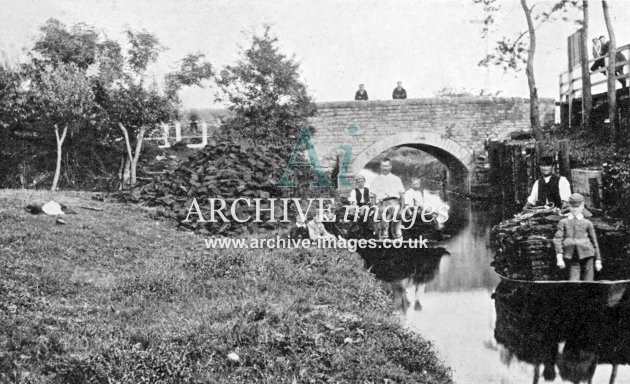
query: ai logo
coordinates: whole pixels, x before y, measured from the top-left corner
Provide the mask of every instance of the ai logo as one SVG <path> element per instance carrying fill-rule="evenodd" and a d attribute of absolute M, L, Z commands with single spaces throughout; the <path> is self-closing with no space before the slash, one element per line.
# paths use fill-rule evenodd
<path fill-rule="evenodd" d="M 289 181 L 292 168 L 298 166 L 312 167 L 316 175 L 317 180 L 311 183 L 310 186 L 315 187 L 331 187 L 335 184 L 327 178 L 324 171 L 307 128 L 303 127 L 298 137 L 285 171 L 281 180 L 274 184 L 279 187 L 294 187 L 295 183 Z M 342 144 L 336 148 L 343 150 L 343 156 L 339 165 L 338 184 L 339 187 L 352 187 L 353 185 L 347 178 L 347 174 L 351 159 L 352 153 L 352 146 L 349 144 Z M 297 161 L 302 144 L 306 150 L 309 161 Z M 356 124 L 352 123 L 347 127 L 349 135 L 353 136 L 358 134 L 359 129 Z"/>

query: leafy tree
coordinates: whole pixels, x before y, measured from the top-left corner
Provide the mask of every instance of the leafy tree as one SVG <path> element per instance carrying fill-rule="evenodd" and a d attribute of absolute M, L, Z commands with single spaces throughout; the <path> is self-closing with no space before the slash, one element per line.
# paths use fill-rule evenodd
<path fill-rule="evenodd" d="M 41 73 L 34 83 L 32 89 L 36 103 L 36 108 L 40 118 L 44 120 L 50 128 L 54 129 L 57 147 L 57 157 L 55 173 L 51 189 L 56 191 L 61 168 L 62 148 L 70 127 L 79 127 L 81 123 L 89 118 L 94 108 L 94 96 L 91 83 L 84 71 L 74 63 L 69 64 L 60 64 L 55 67 Z"/>
<path fill-rule="evenodd" d="M 292 145 L 301 128 L 307 125 L 307 118 L 315 113 L 316 109 L 304 83 L 299 79 L 299 66 L 294 57 L 288 57 L 279 50 L 277 38 L 272 35 L 269 26 L 265 26 L 264 34 L 251 37 L 251 46 L 242 53 L 242 58 L 234 65 L 228 65 L 220 73 L 216 80 L 221 92 L 217 100 L 229 102 L 229 108 L 236 112 L 235 117 L 226 125 L 231 131 L 258 142 L 275 143 L 282 145 Z"/>
<path fill-rule="evenodd" d="M 136 184 L 136 171 L 144 137 L 148 130 L 154 129 L 158 123 L 167 121 L 177 116 L 180 102 L 178 92 L 185 86 L 202 86 L 203 79 L 209 78 L 213 75 L 210 63 L 206 62 L 203 54 L 191 54 L 182 59 L 181 68 L 166 76 L 163 88 L 149 78 L 147 71 L 165 48 L 154 34 L 144 31 L 125 30 L 128 48 L 124 53 L 120 44 L 103 36 L 93 27 L 81 23 L 68 28 L 57 20 L 50 18 L 42 28 L 32 51 L 32 77 L 37 79 L 52 68 L 73 65 L 80 70 L 91 73 L 89 79 L 95 105 L 92 122 L 89 126 L 91 133 L 86 141 L 86 146 L 91 147 L 97 138 L 108 146 L 114 146 L 121 133 L 124 139 L 124 146 L 119 173 L 122 186 Z M 66 138 L 63 133 L 58 137 L 61 142 Z"/>
<path fill-rule="evenodd" d="M 68 30 L 65 25 L 56 19 L 50 18 L 40 29 L 41 34 L 34 44 L 33 51 L 41 55 L 42 59 L 57 63 L 62 63 L 66 64 L 73 63 L 81 69 L 85 70 L 96 61 L 100 47 L 99 41 L 100 39 L 99 33 L 93 28 L 84 24 L 77 24 Z"/>
<path fill-rule="evenodd" d="M 533 132 L 537 140 L 542 140 L 540 125 L 540 116 L 538 104 L 538 96 L 534 70 L 534 62 L 536 50 L 536 30 L 545 23 L 554 20 L 559 14 L 564 13 L 563 19 L 567 20 L 566 13 L 571 5 L 576 8 L 579 4 L 577 0 L 559 0 L 554 3 L 550 3 L 543 1 L 534 2 L 531 6 L 527 0 L 519 0 L 525 17 L 527 28 L 515 38 L 505 37 L 498 41 L 493 52 L 488 55 L 478 64 L 482 66 L 494 65 L 502 67 L 504 71 L 520 71 L 524 64 L 527 78 L 530 97 L 530 121 Z M 473 0 L 474 3 L 482 5 L 485 13 L 484 25 L 482 36 L 487 38 L 489 29 L 496 23 L 495 14 L 500 8 L 500 4 L 495 0 Z"/>
<path fill-rule="evenodd" d="M 111 124 L 122 132 L 125 144 L 125 149 L 119 173 L 121 180 L 121 187 L 128 185 L 135 186 L 137 179 L 137 166 L 140 156 L 144 137 L 148 130 L 155 129 L 158 124 L 177 117 L 180 103 L 178 92 L 184 86 L 202 86 L 203 80 L 212 77 L 212 67 L 203 54 L 191 54 L 181 60 L 180 69 L 166 75 L 162 90 L 157 84 L 148 82 L 147 68 L 155 62 L 164 48 L 155 35 L 145 31 L 125 31 L 129 42 L 125 63 L 119 73 L 107 75 L 116 80 L 105 86 L 103 107 Z"/>
<path fill-rule="evenodd" d="M 0 183 L 10 186 L 14 177 L 19 176 L 21 187 L 27 186 L 26 176 L 23 171 L 25 164 L 28 160 L 28 154 L 20 145 L 21 140 L 17 135 L 22 134 L 21 122 L 28 118 L 32 114 L 33 104 L 24 88 L 30 83 L 18 65 L 12 65 L 8 60 L 4 60 L 0 65 L 0 138 L 0 173 L 1 177 Z"/>
<path fill-rule="evenodd" d="M 107 170 L 112 168 L 112 162 L 108 158 L 112 150 L 117 144 L 102 107 L 106 97 L 105 89 L 120 78 L 124 62 L 121 48 L 118 42 L 109 39 L 93 27 L 83 23 L 67 26 L 55 19 L 49 19 L 42 27 L 29 54 L 30 62 L 24 66 L 30 78 L 36 81 L 45 73 L 58 66 L 71 64 L 84 71 L 90 82 L 95 104 L 91 118 L 81 125 L 79 134 L 78 127 L 70 127 L 64 146 L 64 158 L 68 165 L 64 171 L 69 182 L 77 182 L 69 175 L 77 171 L 91 175 L 95 174 L 91 168 L 97 166 L 101 172 L 108 174 Z M 38 124 L 30 122 L 30 130 L 36 130 Z M 46 143 L 40 143 L 41 150 L 45 153 Z M 107 155 L 98 157 L 98 153 Z M 38 120 L 34 114 L 33 119 Z"/>
<path fill-rule="evenodd" d="M 32 107 L 28 102 L 27 94 L 22 87 L 28 84 L 28 80 L 23 72 L 17 67 L 13 67 L 6 61 L 0 64 L 0 105 L 3 105 L 0 109 L 0 128 L 5 129 L 15 126 L 18 122 L 25 119 L 30 113 Z"/>

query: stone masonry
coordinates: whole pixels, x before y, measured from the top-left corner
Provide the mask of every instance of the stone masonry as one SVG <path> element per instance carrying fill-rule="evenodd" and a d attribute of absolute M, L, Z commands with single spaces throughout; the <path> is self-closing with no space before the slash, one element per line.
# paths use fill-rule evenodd
<path fill-rule="evenodd" d="M 376 101 L 350 101 L 317 103 L 318 114 L 309 121 L 317 129 L 313 141 L 324 167 L 331 169 L 335 163 L 340 145 L 344 144 L 352 146 L 351 175 L 358 173 L 369 161 L 383 151 L 396 146 L 407 145 L 426 151 L 444 163 L 457 178 L 467 178 L 474 162 L 473 154 L 482 152 L 485 139 L 501 140 L 509 136 L 509 132 L 529 130 L 529 100 L 520 98 L 493 98 L 457 97 Z M 554 121 L 555 103 L 553 99 L 540 99 L 541 120 L 543 124 Z"/>

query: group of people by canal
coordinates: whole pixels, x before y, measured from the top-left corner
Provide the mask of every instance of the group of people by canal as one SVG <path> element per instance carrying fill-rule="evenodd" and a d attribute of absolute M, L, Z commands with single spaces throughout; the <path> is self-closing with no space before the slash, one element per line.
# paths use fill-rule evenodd
<path fill-rule="evenodd" d="M 403 220 L 409 219 L 405 212 L 416 214 L 420 211 L 432 220 L 438 218 L 439 210 L 432 208 L 425 213 L 424 195 L 421 186 L 421 181 L 418 177 L 411 180 L 411 188 L 406 190 L 401 178 L 392 173 L 392 159 L 385 158 L 380 161 L 380 172 L 370 183 L 369 188 L 366 184 L 366 178 L 362 173 L 355 177 L 356 187 L 351 190 L 347 199 L 349 205 L 344 207 L 355 221 L 368 225 L 373 234 L 380 240 L 402 240 L 403 236 L 402 229 Z M 335 238 L 341 235 L 333 220 L 324 212 L 318 212 L 306 225 L 310 239 L 315 240 L 322 238 Z M 331 216 L 335 212 L 327 211 Z M 421 219 L 426 220 L 425 215 Z M 413 208 L 408 210 L 404 208 Z"/>

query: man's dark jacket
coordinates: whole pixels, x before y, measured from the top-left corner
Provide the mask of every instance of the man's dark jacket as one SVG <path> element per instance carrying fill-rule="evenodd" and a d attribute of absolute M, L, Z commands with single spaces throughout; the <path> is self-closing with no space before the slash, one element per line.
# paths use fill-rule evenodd
<path fill-rule="evenodd" d="M 401 88 L 396 87 L 393 92 L 393 96 L 392 94 L 393 99 L 406 99 L 407 97 L 406 91 L 404 88 L 400 87 Z"/>
<path fill-rule="evenodd" d="M 367 91 L 363 91 L 362 94 L 360 90 L 358 90 L 355 94 L 355 100 L 368 100 L 368 96 Z"/>

